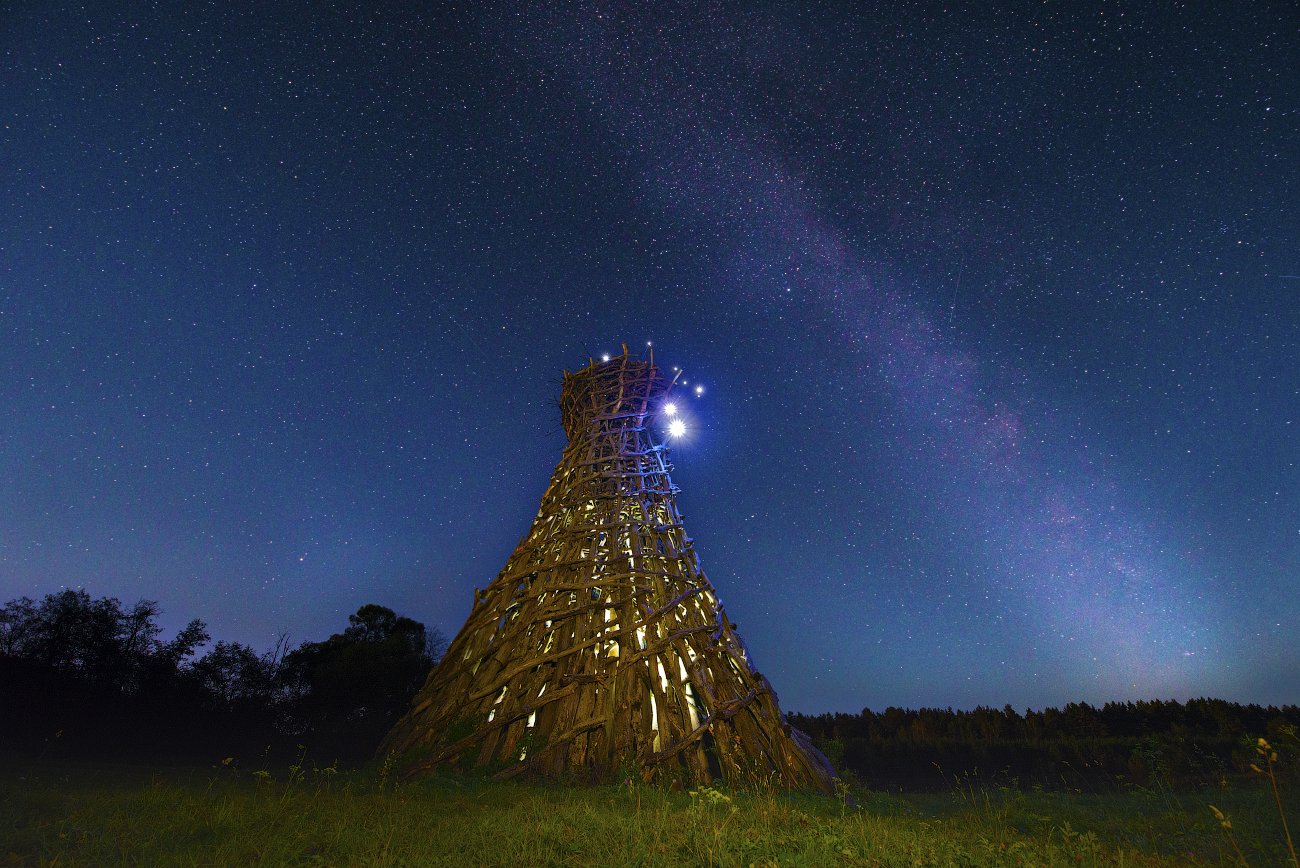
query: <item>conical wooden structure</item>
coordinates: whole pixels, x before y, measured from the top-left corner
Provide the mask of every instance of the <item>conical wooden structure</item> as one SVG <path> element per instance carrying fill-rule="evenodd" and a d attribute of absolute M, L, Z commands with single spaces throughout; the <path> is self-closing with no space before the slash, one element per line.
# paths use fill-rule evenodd
<path fill-rule="evenodd" d="M 671 387 L 652 362 L 629 357 L 625 346 L 622 356 L 564 374 L 561 408 L 568 443 L 532 525 L 492 584 L 476 593 L 471 615 L 403 717 L 387 737 L 380 754 L 396 756 L 400 775 L 407 777 L 442 767 L 476 767 L 502 778 L 525 773 L 596 780 L 636 772 L 648 780 L 695 785 L 721 778 L 734 787 L 759 782 L 788 787 L 830 789 L 833 770 L 804 734 L 786 725 L 770 684 L 757 672 L 700 565 L 678 511 L 663 447 L 655 442 L 648 424 L 662 420 L 662 405 Z"/>

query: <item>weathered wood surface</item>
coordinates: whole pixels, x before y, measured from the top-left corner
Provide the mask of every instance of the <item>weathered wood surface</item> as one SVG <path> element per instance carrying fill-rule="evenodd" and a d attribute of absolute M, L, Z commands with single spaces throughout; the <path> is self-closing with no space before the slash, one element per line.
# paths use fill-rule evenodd
<path fill-rule="evenodd" d="M 663 447 L 653 441 L 650 430 L 671 387 L 651 362 L 630 357 L 625 348 L 622 356 L 565 375 L 560 405 L 569 442 L 544 494 L 537 517 L 495 580 L 476 594 L 471 614 L 405 715 L 388 735 L 380 751 L 401 757 L 401 775 L 408 777 L 446 766 L 476 766 L 501 778 L 531 773 L 597 779 L 634 772 L 645 778 L 696 786 L 719 777 L 735 787 L 758 783 L 830 790 L 832 771 L 823 757 L 786 725 L 771 686 L 756 670 L 703 571 L 678 513 Z"/>

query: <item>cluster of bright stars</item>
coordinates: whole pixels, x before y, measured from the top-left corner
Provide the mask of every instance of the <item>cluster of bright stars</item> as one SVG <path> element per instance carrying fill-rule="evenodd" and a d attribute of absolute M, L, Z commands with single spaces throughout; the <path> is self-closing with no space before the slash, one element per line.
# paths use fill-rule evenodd
<path fill-rule="evenodd" d="M 670 403 L 665 404 L 663 408 L 665 413 L 670 419 L 668 427 L 668 433 L 675 438 L 684 436 L 686 429 L 685 423 L 677 414 L 678 409 L 675 403 Z"/>
<path fill-rule="evenodd" d="M 685 436 L 687 430 L 686 423 L 679 415 L 679 406 L 674 402 L 667 402 L 662 408 L 664 414 L 669 418 L 668 427 L 668 434 L 675 439 Z M 704 395 L 704 386 L 697 384 L 692 391 L 696 397 Z M 688 381 L 682 379 L 681 384 L 685 386 L 689 385 Z M 673 371 L 680 373 L 680 367 L 674 366 Z"/>
<path fill-rule="evenodd" d="M 662 411 L 668 418 L 668 434 L 674 438 L 680 438 L 686 435 L 687 428 L 685 420 L 679 416 L 679 406 L 674 402 L 668 402 L 661 407 Z M 705 390 L 703 385 L 697 384 L 692 389 L 693 394 L 697 397 L 703 396 Z M 607 363 L 613 358 L 609 353 L 601 355 L 601 361 Z M 677 365 L 672 369 L 680 375 L 681 369 Z M 681 384 L 685 386 L 689 385 L 688 381 L 682 379 Z M 647 341 L 646 346 L 651 347 L 653 342 Z"/>

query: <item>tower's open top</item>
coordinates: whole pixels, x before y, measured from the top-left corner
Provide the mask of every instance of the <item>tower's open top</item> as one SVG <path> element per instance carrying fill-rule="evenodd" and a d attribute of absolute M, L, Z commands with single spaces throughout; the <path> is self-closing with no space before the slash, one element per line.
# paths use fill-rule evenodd
<path fill-rule="evenodd" d="M 641 425 L 648 414 L 656 410 L 671 386 L 652 362 L 630 357 L 625 348 L 624 355 L 605 361 L 593 361 L 586 367 L 574 372 L 565 372 L 560 402 L 565 431 L 571 441 L 596 434 L 611 427 L 626 427 L 629 421 Z"/>

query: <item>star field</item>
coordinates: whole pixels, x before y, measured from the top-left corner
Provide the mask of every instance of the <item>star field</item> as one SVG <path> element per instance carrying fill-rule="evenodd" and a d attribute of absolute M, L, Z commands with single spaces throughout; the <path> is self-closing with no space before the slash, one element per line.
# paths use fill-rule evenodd
<path fill-rule="evenodd" d="M 158 599 L 173 627 L 200 616 L 217 637 L 266 646 L 329 635 L 362 603 L 378 602 L 453 634 L 528 525 L 565 441 L 556 407 L 561 372 L 627 345 L 683 372 L 676 393 L 684 432 L 671 443 L 681 507 L 709 577 L 786 709 L 810 712 L 903 706 L 1041 705 L 1161 697 L 1295 703 L 1300 686 L 1300 466 L 1300 202 L 1296 13 L 1283 3 L 1210 10 L 1153 4 L 1016 4 L 967 10 L 790 4 L 438 4 L 434 6 L 94 3 L 9 5 L 0 15 L 0 377 L 0 594 L 6 599 L 80 585 L 95 595 Z"/>

